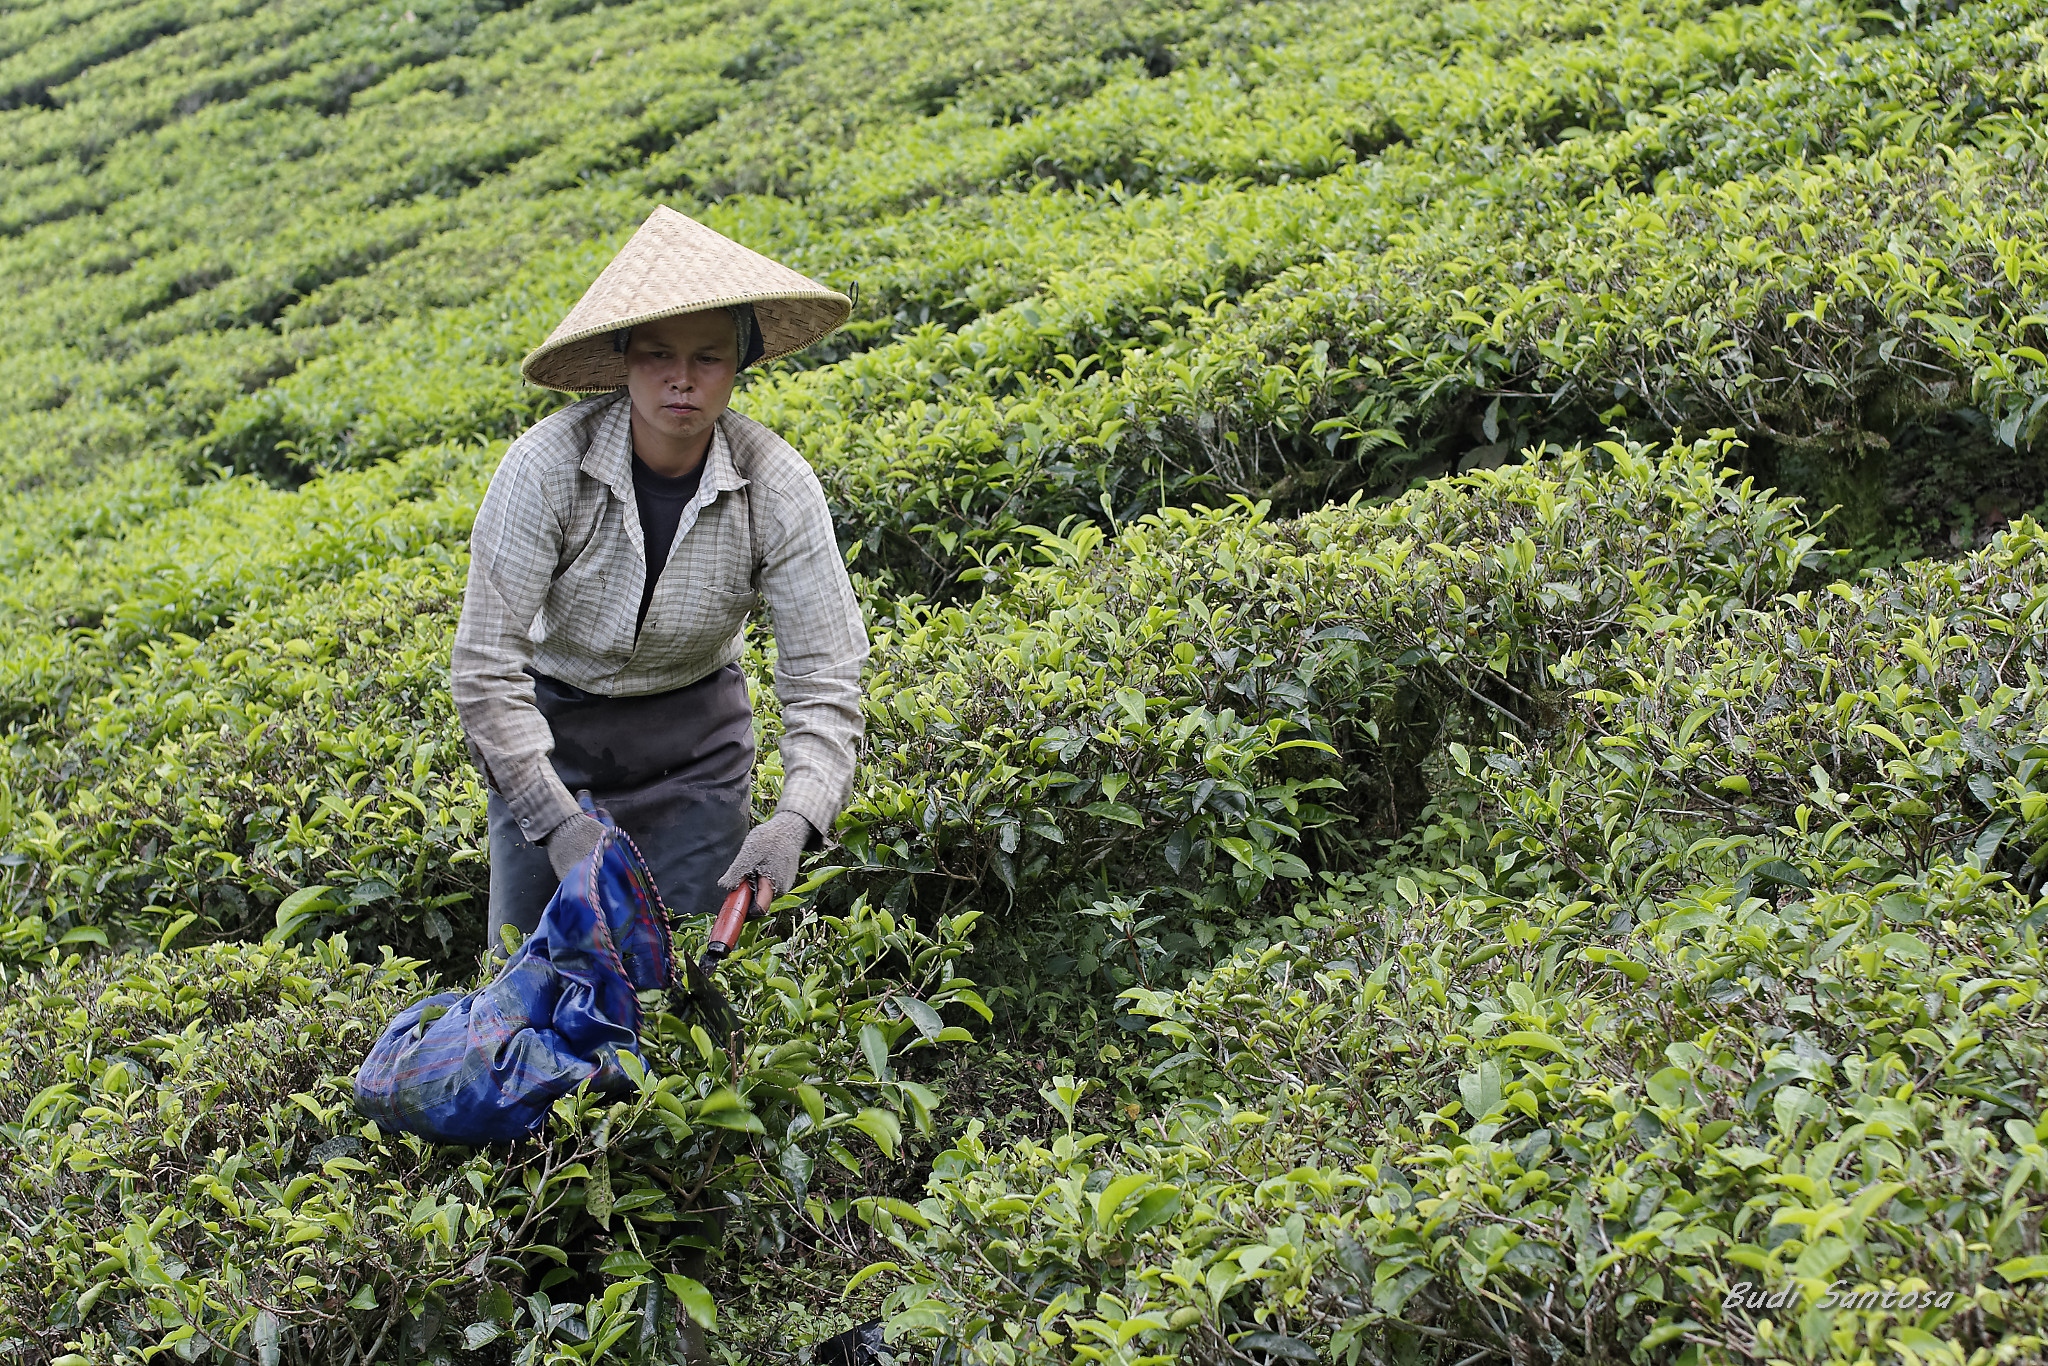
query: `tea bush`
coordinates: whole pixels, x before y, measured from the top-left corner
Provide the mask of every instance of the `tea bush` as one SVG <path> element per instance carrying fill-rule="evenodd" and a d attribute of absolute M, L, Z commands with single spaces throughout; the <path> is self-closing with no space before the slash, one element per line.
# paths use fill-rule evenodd
<path fill-rule="evenodd" d="M 1015 897 L 1072 912 L 1117 888 L 1150 888 L 1182 901 L 1203 921 L 1244 909 L 1271 880 L 1308 880 L 1316 866 L 1352 862 L 1359 833 L 1402 828 L 1427 796 L 1420 766 L 1447 741 L 1529 724 L 1556 661 L 1594 655 L 1644 622 L 1708 618 L 1767 599 L 1824 558 L 1790 502 L 1719 482 L 1724 443 L 1709 442 L 1657 452 L 1617 447 L 1431 485 L 1387 505 L 1349 504 L 1275 524 L 1264 506 L 1149 514 L 1108 542 L 1085 523 L 1070 539 L 1041 531 L 1040 568 L 1002 567 L 1001 587 L 967 608 L 904 607 L 877 646 L 884 658 L 869 686 L 868 734 L 879 751 L 839 833 L 868 871 L 898 865 L 939 886 L 1001 884 Z"/>
<path fill-rule="evenodd" d="M 1807 1361 L 1985 1345 L 2038 1352 L 2048 1320 L 2037 1237 L 2047 1205 L 2040 1114 L 2043 863 L 2040 634 L 2026 624 L 2048 604 L 2048 533 L 2024 521 L 1972 558 L 1664 623 L 1603 684 L 1583 657 L 1552 666 L 1574 703 L 1541 740 L 1451 751 L 1453 773 L 1477 799 L 1461 817 L 1448 804 L 1378 879 L 1331 874 L 1321 896 L 1300 898 L 1285 934 L 1176 989 L 1136 986 L 1125 994 L 1163 1040 L 1152 1074 L 1172 1077 L 1173 1101 L 1119 1134 L 1074 1131 L 1072 1077 L 1047 1095 L 1069 1121 L 1058 1141 L 990 1149 L 973 1131 L 935 1163 L 928 1199 L 881 1221 L 904 1255 L 897 1325 L 947 1337 L 968 1360 L 1141 1360 L 1257 1349 L 1282 1357 L 1386 1360 L 1422 1346 L 1595 1359 L 1670 1345 L 1689 1361 L 1730 1353 Z M 1778 1314 L 1743 1312 L 1738 1283 L 1784 1298 Z"/>
<path fill-rule="evenodd" d="M 992 1150 L 973 1131 L 936 1160 L 929 1197 L 882 1219 L 913 1282 L 892 1320 L 898 1329 L 959 1344 L 960 1360 L 1156 1361 L 1262 1350 L 1279 1359 L 1387 1360 L 1418 1353 L 1623 1357 L 1853 1359 L 1994 1345 L 2019 1356 L 2039 1349 L 2048 1321 L 2034 1239 L 2045 1207 L 2037 1104 L 2042 905 L 1947 859 L 1923 872 L 1773 901 L 1713 885 L 1650 907 L 1632 933 L 1604 927 L 1602 904 L 1492 889 L 1483 865 L 1456 869 L 1472 882 L 1377 904 L 1342 885 L 1305 907 L 1296 933 L 1178 992 L 1141 992 L 1133 1004 L 1170 1037 L 1189 1096 L 1114 1133 L 1078 1131 Z M 1742 1312 L 1735 1286 L 1760 1286 L 1790 1309 Z M 1828 1287 L 1890 1292 L 1857 1310 L 1823 1302 Z"/>
<path fill-rule="evenodd" d="M 0 1185 L 11 1225 L 0 1239 L 0 1328 L 14 1357 L 132 1360 L 168 1351 L 181 1358 L 318 1362 L 478 1350 L 501 1338 L 560 1360 L 602 1361 L 618 1342 L 673 1355 L 681 1321 L 716 1322 L 712 1297 L 695 1275 L 719 1233 L 773 1250 L 788 1240 L 790 1207 L 824 1221 L 853 1176 L 897 1163 L 931 1126 L 935 1094 L 900 1070 L 921 1051 L 971 1037 L 957 1022 L 988 1013 L 970 981 L 953 974 L 976 912 L 939 922 L 929 934 L 858 899 L 845 916 L 809 916 L 773 944 L 754 931 L 720 973 L 746 1023 L 743 1045 L 720 1047 L 693 1018 L 654 1006 L 632 1092 L 617 1100 L 580 1091 L 559 1101 L 540 1140 L 471 1151 L 383 1133 L 354 1114 L 349 1079 L 387 1019 L 435 984 L 415 959 L 356 962 L 342 936 L 307 945 L 237 944 L 63 961 L 10 975 L 0 1030 L 9 1047 L 0 1069 Z"/>

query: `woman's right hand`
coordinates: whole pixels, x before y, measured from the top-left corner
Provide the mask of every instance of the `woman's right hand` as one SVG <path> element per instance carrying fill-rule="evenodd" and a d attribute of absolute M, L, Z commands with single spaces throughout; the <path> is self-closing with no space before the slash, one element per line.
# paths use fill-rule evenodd
<path fill-rule="evenodd" d="M 579 813 L 559 825 L 543 839 L 543 845 L 557 880 L 563 879 L 576 863 L 597 849 L 602 836 L 603 826 L 589 814 Z"/>

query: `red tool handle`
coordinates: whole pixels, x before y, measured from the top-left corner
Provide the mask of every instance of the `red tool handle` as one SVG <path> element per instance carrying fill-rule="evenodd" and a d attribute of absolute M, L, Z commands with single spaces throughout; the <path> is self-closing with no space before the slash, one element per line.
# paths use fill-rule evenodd
<path fill-rule="evenodd" d="M 772 883 L 766 876 L 752 873 L 729 893 L 714 920 L 705 954 L 714 961 L 727 955 L 740 937 L 750 913 L 767 910 L 773 899 Z"/>

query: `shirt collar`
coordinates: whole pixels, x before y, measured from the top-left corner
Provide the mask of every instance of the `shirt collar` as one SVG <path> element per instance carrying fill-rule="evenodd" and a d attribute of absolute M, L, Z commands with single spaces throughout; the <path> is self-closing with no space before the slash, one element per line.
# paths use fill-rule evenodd
<path fill-rule="evenodd" d="M 579 466 L 584 472 L 610 487 L 622 501 L 632 502 L 631 439 L 631 404 L 627 391 L 621 390 L 612 405 L 607 409 Z M 750 482 L 738 472 L 726 431 L 726 419 L 721 415 L 706 455 L 698 499 L 700 503 L 708 502 L 719 492 L 740 489 Z"/>

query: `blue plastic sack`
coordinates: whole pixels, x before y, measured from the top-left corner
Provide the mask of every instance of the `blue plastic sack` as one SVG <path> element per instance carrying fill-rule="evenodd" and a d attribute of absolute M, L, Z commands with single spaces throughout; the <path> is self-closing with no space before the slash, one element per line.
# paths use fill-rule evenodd
<path fill-rule="evenodd" d="M 476 1144 L 522 1138 L 539 1130 L 555 1100 L 586 1082 L 608 1091 L 626 1082 L 615 1053 L 622 1049 L 638 1056 L 642 1011 L 636 991 L 673 986 L 675 966 L 666 910 L 640 852 L 602 809 L 585 805 L 605 829 L 597 849 L 569 870 L 532 933 L 493 981 L 472 993 L 440 993 L 405 1008 L 374 1045 L 355 1078 L 356 1108 L 379 1125 L 447 1143 Z"/>

